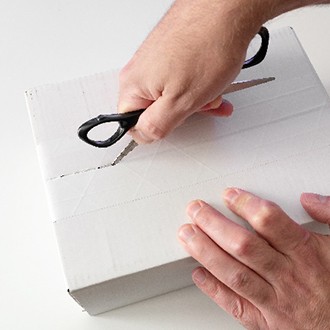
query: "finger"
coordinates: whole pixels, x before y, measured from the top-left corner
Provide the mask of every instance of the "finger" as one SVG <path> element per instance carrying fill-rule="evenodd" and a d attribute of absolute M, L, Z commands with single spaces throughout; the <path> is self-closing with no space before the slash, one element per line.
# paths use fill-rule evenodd
<path fill-rule="evenodd" d="M 152 103 L 140 117 L 138 122 L 134 128 L 130 130 L 130 134 L 135 141 L 140 144 L 150 143 L 162 139 L 178 126 L 193 112 L 180 106 L 180 104 L 176 104 L 164 97 L 159 97 L 156 101 Z M 221 116 L 230 116 L 234 110 L 232 104 L 227 101 L 223 100 L 223 102 L 219 107 L 219 108 L 206 111 L 199 112 L 206 115 Z M 140 105 L 143 106 L 143 101 L 140 100 Z M 146 103 L 152 101 L 145 100 Z M 133 111 L 130 107 L 128 111 Z"/>
<path fill-rule="evenodd" d="M 255 305 L 260 306 L 271 299 L 274 292 L 270 284 L 250 269 L 232 257 L 224 251 L 194 224 L 186 224 L 181 227 L 178 234 L 178 237 L 183 246 L 189 254 L 208 269 L 212 274 L 229 288 Z"/>
<path fill-rule="evenodd" d="M 301 196 L 300 200 L 302 205 L 308 214 L 314 219 L 320 222 L 330 225 L 330 197 L 312 193 L 303 193 Z"/>
<path fill-rule="evenodd" d="M 221 105 L 217 108 L 216 108 L 211 109 L 204 111 L 199 112 L 204 115 L 209 115 L 223 117 L 228 117 L 232 115 L 233 111 L 233 105 L 228 101 L 223 99 Z"/>
<path fill-rule="evenodd" d="M 211 109 L 215 109 L 219 108 L 222 103 L 222 96 L 220 96 L 216 97 L 212 102 L 210 102 L 201 108 L 202 111 L 211 110 Z"/>
<path fill-rule="evenodd" d="M 145 109 L 150 106 L 153 102 L 153 101 L 146 99 L 141 98 L 137 98 L 131 97 L 131 98 L 123 100 L 121 100 L 117 107 L 118 109 L 118 113 L 122 113 L 129 112 L 141 109 Z"/>
<path fill-rule="evenodd" d="M 194 270 L 192 276 L 194 282 L 199 289 L 230 315 L 239 320 L 239 321 L 246 329 L 266 329 L 266 323 L 264 318 L 258 309 L 251 303 L 234 292 L 216 278 L 204 268 L 201 267 Z"/>
<path fill-rule="evenodd" d="M 286 265 L 286 259 L 269 245 L 265 240 L 230 220 L 206 203 L 202 201 L 194 201 L 188 205 L 187 212 L 194 223 L 218 245 L 229 254 L 253 270 L 270 283 L 277 279 L 279 274 L 283 273 L 283 269 Z"/>
<path fill-rule="evenodd" d="M 168 98 L 163 96 L 161 96 L 147 108 L 145 112 L 143 112 L 133 130 L 131 130 L 131 134 L 134 140 L 139 143 L 150 143 L 159 140 L 163 138 L 167 135 L 175 128 L 180 125 L 189 114 L 188 110 L 184 107 L 180 105 L 180 102 L 176 103 Z"/>
<path fill-rule="evenodd" d="M 129 112 L 141 109 L 146 109 L 162 94 L 156 90 L 152 94 L 149 89 L 145 86 L 138 83 L 144 80 L 139 76 L 132 75 L 131 70 L 134 61 L 132 60 L 124 66 L 121 70 L 119 76 L 119 93 L 117 107 L 119 113 Z"/>
<path fill-rule="evenodd" d="M 153 96 L 146 92 L 141 89 L 137 89 L 133 86 L 135 85 L 127 84 L 127 79 L 125 79 L 123 83 L 122 79 L 120 82 L 120 88 L 117 107 L 119 113 L 129 112 L 141 109 L 145 109 L 151 105 L 155 100 L 158 95 Z"/>
<path fill-rule="evenodd" d="M 130 94 L 131 93 L 126 92 L 127 88 L 122 87 L 120 91 L 119 99 L 117 107 L 119 113 L 129 112 L 141 109 L 147 109 L 154 101 L 147 98 L 142 97 L 143 92 L 141 91 L 135 95 L 134 93 Z M 140 144 L 151 143 L 154 139 L 151 138 L 143 133 L 143 131 L 138 131 L 136 125 L 131 129 L 130 129 L 129 133 L 136 142 Z M 141 115 L 138 121 L 140 123 L 142 115 Z"/>
<path fill-rule="evenodd" d="M 282 253 L 287 254 L 291 251 L 293 251 L 299 246 L 304 244 L 309 237 L 310 233 L 291 219 L 279 206 L 271 202 L 260 198 L 246 191 L 235 188 L 230 188 L 225 190 L 223 197 L 228 208 L 239 216 L 248 221 L 258 234 L 266 240 L 269 244 Z"/>

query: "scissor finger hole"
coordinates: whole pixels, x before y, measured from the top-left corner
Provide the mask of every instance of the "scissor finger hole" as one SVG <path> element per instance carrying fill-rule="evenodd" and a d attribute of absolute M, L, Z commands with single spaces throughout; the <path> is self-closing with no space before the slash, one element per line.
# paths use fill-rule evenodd
<path fill-rule="evenodd" d="M 256 35 L 255 35 L 251 41 L 247 51 L 246 58 L 245 60 L 248 60 L 255 56 L 255 55 L 258 51 L 260 48 L 262 43 L 262 39 L 260 35 L 258 34 Z"/>
<path fill-rule="evenodd" d="M 246 59 L 242 68 L 245 69 L 256 65 L 263 61 L 267 53 L 269 41 L 269 33 L 266 27 L 261 27 L 259 31 L 257 36 L 254 37 L 249 46 L 247 53 L 247 59 Z M 253 55 L 249 55 L 252 51 Z"/>
<path fill-rule="evenodd" d="M 89 131 L 87 135 L 89 139 L 93 140 L 94 141 L 104 141 L 110 138 L 108 137 L 111 136 L 115 134 L 119 126 L 117 122 L 105 122 L 100 125 L 96 126 Z"/>

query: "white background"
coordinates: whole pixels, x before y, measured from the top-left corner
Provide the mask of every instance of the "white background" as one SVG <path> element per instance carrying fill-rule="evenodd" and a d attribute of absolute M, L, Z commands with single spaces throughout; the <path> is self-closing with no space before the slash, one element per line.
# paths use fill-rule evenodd
<path fill-rule="evenodd" d="M 0 96 L 1 104 L 0 149 L 2 155 L 0 165 L 0 208 L 1 212 L 0 245 L 0 329 L 80 329 L 242 329 L 239 325 L 193 287 L 172 293 L 94 317 L 88 316 L 67 294 L 54 234 L 49 215 L 28 115 L 24 98 L 24 90 L 38 85 L 65 80 L 123 66 L 168 7 L 172 0 L 123 0 L 119 1 L 101 0 L 32 0 L 28 1 L 10 0 L 0 0 Z M 330 88 L 330 66 L 328 62 L 330 51 L 330 7 L 308 8 L 290 13 L 270 22 L 274 26 L 292 25 L 329 94 Z"/>

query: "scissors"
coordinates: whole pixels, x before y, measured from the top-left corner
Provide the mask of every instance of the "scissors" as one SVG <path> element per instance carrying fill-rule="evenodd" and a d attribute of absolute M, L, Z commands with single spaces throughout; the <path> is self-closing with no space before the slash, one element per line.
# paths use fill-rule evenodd
<path fill-rule="evenodd" d="M 108 114 L 104 115 L 102 114 L 83 123 L 78 129 L 78 135 L 81 140 L 95 147 L 104 148 L 111 146 L 121 139 L 130 129 L 136 125 L 140 116 L 146 109 L 140 109 L 135 111 L 124 113 Z M 269 42 L 269 32 L 265 27 L 261 27 L 258 33 L 261 38 L 261 46 L 255 55 L 245 61 L 242 67 L 244 69 L 254 66 L 262 62 L 266 55 Z M 106 140 L 94 140 L 88 137 L 88 133 L 95 127 L 108 122 L 118 122 L 119 126 L 115 133 Z M 252 87 L 274 80 L 274 77 L 269 77 L 267 78 L 256 79 L 250 80 L 233 82 L 222 94 L 226 94 Z M 138 145 L 133 139 L 114 161 L 111 165 L 116 165 L 124 157 Z"/>

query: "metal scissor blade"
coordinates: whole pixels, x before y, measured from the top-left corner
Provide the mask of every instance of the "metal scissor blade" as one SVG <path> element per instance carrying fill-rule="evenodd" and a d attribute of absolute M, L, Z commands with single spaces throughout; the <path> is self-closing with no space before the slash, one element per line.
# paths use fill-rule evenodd
<path fill-rule="evenodd" d="M 224 90 L 223 94 L 227 94 L 242 90 L 252 87 L 269 82 L 275 80 L 275 77 L 266 77 L 268 78 L 264 78 L 248 80 L 238 81 L 234 82 L 230 85 Z"/>
<path fill-rule="evenodd" d="M 237 81 L 228 86 L 223 93 L 223 94 L 227 94 L 238 91 L 262 84 L 275 80 L 275 78 L 273 77 L 269 77 L 267 78 L 255 79 L 251 80 Z M 138 145 L 134 140 L 131 140 L 131 141 L 124 149 L 116 158 L 111 164 L 113 166 L 117 164 L 129 153 Z"/>
<path fill-rule="evenodd" d="M 117 164 L 129 153 L 138 145 L 134 140 L 131 140 L 130 142 L 124 149 L 116 158 L 111 164 L 111 166 L 113 166 Z"/>

